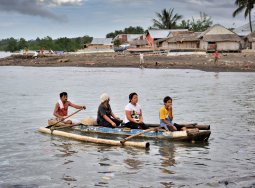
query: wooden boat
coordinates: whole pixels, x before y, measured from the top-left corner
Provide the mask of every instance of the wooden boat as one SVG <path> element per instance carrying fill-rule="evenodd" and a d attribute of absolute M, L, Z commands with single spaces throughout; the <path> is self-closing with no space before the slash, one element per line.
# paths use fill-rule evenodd
<path fill-rule="evenodd" d="M 153 131 L 146 132 L 136 137 L 138 138 L 159 139 L 164 139 L 172 141 L 204 141 L 202 142 L 208 141 L 209 138 L 211 133 L 209 125 L 184 124 L 183 125 L 188 129 L 185 131 L 178 131 L 172 132 L 166 131 L 162 129 L 158 129 Z M 113 128 L 98 126 L 94 124 L 96 123 L 87 123 L 83 121 L 83 124 L 71 127 L 74 130 L 89 133 L 104 134 L 114 136 L 129 136 L 137 134 L 144 131 L 145 130 L 137 129 L 131 129 L 127 128 L 124 126 L 122 126 L 118 128 Z M 154 124 L 145 124 L 151 127 L 157 127 L 160 125 Z M 49 120 L 48 124 L 50 125 L 55 123 L 53 120 Z M 63 123 L 58 126 L 63 126 Z M 88 125 L 91 124 L 93 125 Z"/>

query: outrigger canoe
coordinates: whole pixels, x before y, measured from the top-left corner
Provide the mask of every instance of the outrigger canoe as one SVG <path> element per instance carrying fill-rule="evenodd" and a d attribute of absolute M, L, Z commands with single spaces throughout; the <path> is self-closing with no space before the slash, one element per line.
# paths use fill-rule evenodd
<path fill-rule="evenodd" d="M 204 142 L 208 141 L 209 138 L 211 133 L 210 129 L 210 125 L 185 124 L 181 124 L 187 128 L 187 130 L 185 131 L 177 131 L 173 132 L 167 131 L 160 129 L 152 131 L 146 132 L 137 136 L 136 138 L 160 139 L 163 139 L 171 141 L 200 141 Z M 122 126 L 118 128 L 114 128 L 104 127 L 96 125 L 90 125 L 83 121 L 81 125 L 74 126 L 70 127 L 72 129 L 78 131 L 87 133 L 104 134 L 112 136 L 129 136 L 137 134 L 144 131 L 145 130 L 137 129 L 131 129 L 127 128 L 124 126 Z M 157 127 L 160 125 L 154 124 L 145 124 L 151 127 Z M 48 123 L 50 125 L 54 124 L 57 121 L 51 120 L 49 120 Z M 63 126 L 63 123 L 62 125 L 60 124 L 59 126 Z"/>

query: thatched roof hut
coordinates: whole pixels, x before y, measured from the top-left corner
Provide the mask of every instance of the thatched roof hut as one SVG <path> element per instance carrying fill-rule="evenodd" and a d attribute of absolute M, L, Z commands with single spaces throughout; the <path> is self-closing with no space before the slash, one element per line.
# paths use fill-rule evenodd
<path fill-rule="evenodd" d="M 218 24 L 216 24 L 200 34 L 198 37 L 200 40 L 200 48 L 208 51 L 212 51 L 216 50 L 221 51 L 240 51 L 240 46 L 241 38 L 235 33 Z"/>

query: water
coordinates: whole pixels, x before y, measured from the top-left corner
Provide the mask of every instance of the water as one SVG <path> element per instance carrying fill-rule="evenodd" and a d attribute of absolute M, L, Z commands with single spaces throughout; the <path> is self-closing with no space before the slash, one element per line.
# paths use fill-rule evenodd
<path fill-rule="evenodd" d="M 54 68 L 8 67 L 0 67 L 0 115 L 1 119 L 0 144 L 0 187 L 119 187 L 202 187 L 255 187 L 255 152 L 254 148 L 255 140 L 255 89 L 254 85 L 255 73 L 211 73 L 193 70 L 165 70 L 117 68 L 80 68 L 76 67 Z M 37 129 L 42 126 L 46 126 L 48 118 L 52 116 L 54 105 L 58 99 L 58 94 L 63 91 L 68 91 L 70 102 L 87 105 L 87 110 L 78 113 L 75 117 L 79 119 L 90 116 L 95 118 L 101 92 L 107 92 L 111 97 L 111 105 L 114 112 L 123 119 L 124 115 L 124 107 L 127 103 L 129 93 L 136 91 L 139 96 L 139 102 L 142 106 L 145 122 L 158 123 L 158 111 L 162 103 L 164 96 L 169 95 L 173 98 L 174 118 L 176 122 L 195 122 L 211 125 L 212 133 L 208 143 L 204 144 L 194 143 L 174 143 L 165 141 L 151 140 L 151 149 L 146 151 L 142 149 L 115 147 L 90 143 L 84 143 L 38 133 Z M 71 108 L 69 114 L 76 110 Z"/>
<path fill-rule="evenodd" d="M 10 52 L 6 52 L 0 51 L 0 58 L 4 58 L 10 56 L 12 54 Z"/>

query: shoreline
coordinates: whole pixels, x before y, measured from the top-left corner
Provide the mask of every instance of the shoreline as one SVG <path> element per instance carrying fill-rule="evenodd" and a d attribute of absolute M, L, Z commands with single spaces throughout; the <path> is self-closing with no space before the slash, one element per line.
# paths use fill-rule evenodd
<path fill-rule="evenodd" d="M 168 56 L 165 54 L 144 54 L 144 63 L 142 67 L 152 69 L 192 69 L 204 71 L 209 72 L 255 72 L 255 53 L 228 53 L 220 54 L 218 65 L 214 65 L 214 59 L 213 54 L 209 54 L 203 55 L 192 55 L 172 56 Z M 4 58 L 0 59 L 0 66 L 19 66 L 42 67 L 98 67 L 102 68 L 106 67 L 119 68 L 139 68 L 139 54 L 113 53 L 99 53 L 95 54 L 75 54 L 53 55 L 46 55 L 35 58 L 33 56 L 19 55 L 14 55 Z"/>

